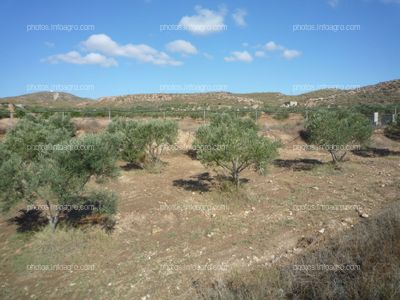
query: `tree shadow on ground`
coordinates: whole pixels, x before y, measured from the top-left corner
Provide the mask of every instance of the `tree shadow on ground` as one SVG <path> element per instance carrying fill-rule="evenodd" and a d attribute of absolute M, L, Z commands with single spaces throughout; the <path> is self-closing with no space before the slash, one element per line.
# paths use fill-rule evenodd
<path fill-rule="evenodd" d="M 210 176 L 209 172 L 207 172 L 196 175 L 189 177 L 194 179 L 182 179 L 174 180 L 173 182 L 173 186 L 181 187 L 182 188 L 188 191 L 195 191 L 208 192 L 214 180 L 215 179 Z"/>
<path fill-rule="evenodd" d="M 136 163 L 128 163 L 120 167 L 122 169 L 125 171 L 136 170 L 142 170 L 143 168 L 143 167 Z"/>
<path fill-rule="evenodd" d="M 307 131 L 303 129 L 304 130 L 301 130 L 298 132 L 300 137 L 303 141 L 307 143 L 310 142 L 310 135 L 308 131 L 307 133 Z"/>
<path fill-rule="evenodd" d="M 282 159 L 275 159 L 273 163 L 275 166 L 283 168 L 293 169 L 294 171 L 298 171 L 311 170 L 318 166 L 325 164 L 319 160 L 315 159 L 292 159 L 294 160 L 286 159 L 288 160 Z"/>
<path fill-rule="evenodd" d="M 116 222 L 107 215 L 95 213 L 91 210 L 78 210 L 72 209 L 62 213 L 60 217 L 59 225 L 62 224 L 77 228 L 84 228 L 92 226 L 99 226 L 107 232 L 113 232 Z M 17 226 L 17 232 L 23 233 L 30 232 L 36 232 L 41 230 L 50 223 L 43 211 L 34 209 L 31 210 L 21 209 L 18 215 L 7 220 L 8 224 Z"/>
<path fill-rule="evenodd" d="M 197 151 L 193 149 L 189 149 L 191 150 L 187 150 L 187 151 L 183 153 L 192 159 L 193 160 L 197 160 Z"/>
<path fill-rule="evenodd" d="M 12 224 L 17 226 L 17 232 L 29 232 L 38 231 L 48 224 L 48 220 L 41 210 L 32 209 L 32 210 L 21 209 L 19 212 L 19 215 L 16 216 L 7 220 L 8 224 Z"/>
<path fill-rule="evenodd" d="M 220 183 L 225 183 L 232 184 L 233 186 L 232 177 L 221 174 L 218 174 L 216 177 L 217 181 Z M 245 184 L 249 182 L 250 182 L 250 180 L 246 178 L 240 178 L 239 181 L 240 184 Z"/>
<path fill-rule="evenodd" d="M 209 192 L 211 189 L 211 187 L 217 188 L 222 188 L 224 182 L 227 183 L 232 183 L 232 178 L 228 176 L 224 175 L 217 175 L 216 177 L 212 177 L 209 172 L 205 172 L 197 175 L 191 176 L 192 179 L 179 179 L 173 181 L 173 186 L 180 187 L 188 191 L 196 192 Z M 240 178 L 240 184 L 244 184 L 249 182 L 249 179 L 245 178 Z"/>
<path fill-rule="evenodd" d="M 89 214 L 74 220 L 75 222 L 69 224 L 72 226 L 76 228 L 82 228 L 82 229 L 95 226 L 99 226 L 100 228 L 104 230 L 108 233 L 112 233 L 115 229 L 116 221 L 108 216 L 103 214 Z"/>
<path fill-rule="evenodd" d="M 380 148 L 369 147 L 361 149 L 353 150 L 351 152 L 355 155 L 363 157 L 377 157 L 396 156 L 400 156 L 400 151 L 393 151 L 386 148 Z"/>
<path fill-rule="evenodd" d="M 98 226 L 103 229 L 107 232 L 112 232 L 116 224 L 115 220 L 107 214 L 100 212 L 101 208 L 101 204 L 95 199 L 89 199 L 82 197 L 80 201 L 75 201 L 78 203 L 83 203 L 78 207 L 73 207 L 63 212 L 62 214 L 64 222 L 70 226 L 77 228 L 84 228 L 94 226 Z"/>

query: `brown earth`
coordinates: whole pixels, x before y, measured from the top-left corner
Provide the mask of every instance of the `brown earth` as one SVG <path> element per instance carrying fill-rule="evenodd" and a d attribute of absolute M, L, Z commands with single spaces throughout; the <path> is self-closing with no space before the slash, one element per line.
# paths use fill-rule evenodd
<path fill-rule="evenodd" d="M 194 131 L 203 122 L 186 119 L 180 121 L 180 135 L 178 151 L 171 151 L 163 158 L 166 163 L 161 173 L 153 173 L 143 170 L 122 170 L 119 178 L 100 187 L 116 192 L 120 199 L 115 230 L 111 235 L 93 240 L 67 241 L 52 249 L 66 252 L 49 255 L 51 249 L 43 250 L 32 235 L 16 234 L 16 226 L 6 221 L 16 215 L 16 210 L 1 218 L 1 239 L 0 243 L 1 263 L 0 279 L 2 287 L 1 297 L 12 299 L 30 298 L 35 299 L 108 299 L 112 298 L 129 299 L 193 299 L 195 283 L 201 279 L 221 278 L 227 274 L 256 264 L 266 268 L 281 258 L 303 251 L 298 242 L 302 237 L 325 238 L 350 228 L 354 224 L 362 220 L 353 207 L 360 206 L 370 217 L 389 203 L 398 200 L 400 185 L 400 144 L 388 139 L 378 132 L 374 134 L 370 147 L 387 148 L 391 151 L 384 156 L 362 157 L 350 153 L 341 170 L 337 170 L 329 164 L 330 155 L 320 151 L 305 151 L 296 146 L 305 144 L 298 136 L 303 121 L 300 116 L 292 115 L 287 121 L 278 121 L 264 115 L 259 120 L 263 135 L 281 139 L 283 144 L 278 161 L 270 167 L 267 176 L 261 176 L 250 170 L 245 172 L 242 177 L 248 181 L 238 193 L 230 187 L 222 187 L 216 177 L 216 170 L 205 168 L 200 162 L 189 157 L 182 151 L 190 147 Z M 95 265 L 95 271 L 26 271 L 26 265 L 44 263 Z M 96 120 L 103 128 L 108 121 Z M 97 188 L 97 184 L 91 183 L 89 188 Z M 39 235 L 37 239 L 44 239 L 45 235 Z"/>

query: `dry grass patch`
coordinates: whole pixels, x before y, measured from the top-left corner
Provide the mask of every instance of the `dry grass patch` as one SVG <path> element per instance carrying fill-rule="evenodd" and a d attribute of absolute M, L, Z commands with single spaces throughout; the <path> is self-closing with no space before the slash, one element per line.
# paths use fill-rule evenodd
<path fill-rule="evenodd" d="M 302 254 L 286 260 L 269 268 L 262 266 L 246 272 L 232 273 L 226 280 L 210 283 L 205 287 L 200 284 L 196 283 L 197 295 L 199 299 L 397 299 L 400 295 L 400 226 L 400 201 L 393 204 L 378 215 L 370 220 L 357 224 L 354 228 L 335 238 L 327 241 L 318 243 Z"/>

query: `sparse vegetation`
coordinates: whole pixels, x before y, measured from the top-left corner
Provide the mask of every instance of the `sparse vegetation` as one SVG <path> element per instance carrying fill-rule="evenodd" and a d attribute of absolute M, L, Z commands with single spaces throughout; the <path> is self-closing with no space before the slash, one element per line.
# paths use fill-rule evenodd
<path fill-rule="evenodd" d="M 6 298 L 18 298 L 55 293 L 85 297 L 93 285 L 105 287 L 91 290 L 93 298 L 127 297 L 136 298 L 149 294 L 153 298 L 195 298 L 196 290 L 198 298 L 233 299 L 339 298 L 343 295 L 366 297 L 376 288 L 376 297 L 387 298 L 394 293 L 393 280 L 397 280 L 397 263 L 388 249 L 379 262 L 375 255 L 375 240 L 386 240 L 381 247 L 389 247 L 393 223 L 372 221 L 389 229 L 384 234 L 370 226 L 365 231 L 372 233 L 364 239 L 364 230 L 357 231 L 361 241 L 337 233 L 338 240 L 330 241 L 326 238 L 343 226 L 340 222 L 331 230 L 326 225 L 327 218 L 355 217 L 356 212 L 295 211 L 292 207 L 306 204 L 318 205 L 321 199 L 328 205 L 355 203 L 370 207 L 372 199 L 379 198 L 383 204 L 392 201 L 398 193 L 398 166 L 393 163 L 399 153 L 396 142 L 385 139 L 381 133 L 375 133 L 371 147 L 377 147 L 376 140 L 390 148 L 388 156 L 371 157 L 355 156 L 338 171 L 333 164 L 323 163 L 330 155 L 326 152 L 295 152 L 290 143 L 304 125 L 303 116 L 294 113 L 284 122 L 277 122 L 264 114 L 258 117 L 258 124 L 273 121 L 279 125 L 258 128 L 253 120 L 235 114 L 223 115 L 214 114 L 211 124 L 200 126 L 204 122 L 185 119 L 179 121 L 180 135 L 177 145 L 194 148 L 200 161 L 181 152 L 162 152 L 158 159 L 167 161 L 162 174 L 139 170 L 130 172 L 123 164 L 117 181 L 107 181 L 117 169 L 116 156 L 123 157 L 117 149 L 127 150 L 125 161 L 132 153 L 132 161 L 152 164 L 144 142 L 138 152 L 129 152 L 140 140 L 147 141 L 138 128 L 150 123 L 146 120 L 114 120 L 105 131 L 92 134 L 91 126 L 80 126 L 78 133 L 68 117 L 50 115 L 46 118 L 26 116 L 0 142 L 2 190 L 10 201 L 2 201 L 2 205 L 16 208 L 6 214 L 11 216 L 26 203 L 46 206 L 46 198 L 54 205 L 90 205 L 91 209 L 82 211 L 60 211 L 59 215 L 52 211 L 49 221 L 40 216 L 41 223 L 36 226 L 35 211 L 20 213 L 9 220 L 16 230 L 4 221 L 1 226 L 6 230 L 3 251 L 9 259 L 2 263 L 3 273 L 18 275 L 10 278 L 0 275 L 8 287 L 1 295 Z M 49 273 L 23 270 L 29 265 L 58 265 L 95 266 L 95 271 L 53 272 L 54 279 L 78 284 L 56 292 L 57 284 L 45 281 Z M 303 272 L 293 269 L 293 265 L 308 264 L 357 264 L 355 257 L 366 260 L 362 265 L 362 274 L 353 272 Z M 47 147 L 25 148 L 26 143 L 48 145 L 48 139 L 60 145 L 96 145 L 97 151 L 59 151 Z M 285 254 L 304 233 L 318 241 L 291 258 Z M 262 170 L 277 153 L 277 143 L 262 136 L 283 140 L 280 160 L 275 160 L 266 179 L 250 169 Z M 226 265 L 229 271 L 224 273 L 189 271 L 182 268 L 191 265 L 207 265 L 213 266 Z M 235 158 L 250 165 L 239 173 L 235 183 L 231 161 Z M 40 286 L 24 283 L 30 290 L 20 289 L 21 280 L 25 280 L 34 273 L 36 281 L 42 282 Z M 163 265 L 171 263 L 182 271 L 159 272 Z M 271 250 L 275 256 L 282 257 L 279 264 L 270 265 Z M 371 255 L 361 252 L 359 244 L 372 249 Z M 229 168 L 219 167 L 214 159 L 221 159 Z M 173 141 L 160 139 L 158 144 L 164 147 Z M 104 130 L 109 120 L 97 120 Z M 246 186 L 237 190 L 236 182 L 246 182 Z M 57 231 L 45 225 L 58 222 Z M 327 229 L 323 235 L 318 233 L 319 225 Z M 134 140 L 123 140 L 129 131 Z M 59 256 L 58 251 L 69 252 L 69 256 Z M 316 166 L 312 168 L 295 167 L 303 164 Z M 184 256 L 188 249 L 197 255 Z M 226 182 L 221 170 L 231 177 Z M 362 198 L 360 192 L 372 195 Z M 116 192 L 120 197 L 118 210 Z M 167 289 L 176 285 L 181 289 Z M 385 173 L 375 176 L 377 170 Z M 14 188 L 5 188 L 7 182 Z M 208 164 L 216 168 L 205 169 Z M 389 262 L 393 268 L 384 267 Z M 106 216 L 117 214 L 111 219 Z M 371 235 L 377 233 L 378 239 Z M 11 156 L 17 163 L 10 161 Z"/>
<path fill-rule="evenodd" d="M 126 299 L 153 300 L 175 299 L 296 300 L 396 300 L 400 300 L 400 117 L 400 98 L 399 57 L 400 0 L 246 1 L 160 1 L 144 0 L 122 1 L 53 1 L 3 0 L 0 4 L 2 30 L 0 98 L 0 300 Z"/>

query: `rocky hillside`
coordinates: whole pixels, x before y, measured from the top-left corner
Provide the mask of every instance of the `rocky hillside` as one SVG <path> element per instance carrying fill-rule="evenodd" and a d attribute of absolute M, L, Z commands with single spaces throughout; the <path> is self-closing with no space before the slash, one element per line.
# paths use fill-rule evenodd
<path fill-rule="evenodd" d="M 400 80 L 393 80 L 359 88 L 357 89 L 346 90 L 332 89 L 326 89 L 300 95 L 295 97 L 300 104 L 309 107 L 333 105 L 347 106 L 357 104 L 369 104 L 376 103 L 385 104 L 400 103 Z"/>
<path fill-rule="evenodd" d="M 35 93 L 25 94 L 20 96 L 0 98 L 0 103 L 9 103 L 27 105 L 31 105 L 51 107 L 55 107 L 84 106 L 89 105 L 95 101 L 87 98 L 83 98 L 76 96 L 72 94 L 61 92 L 39 92 Z"/>
<path fill-rule="evenodd" d="M 152 104 L 156 105 L 163 104 L 187 104 L 204 106 L 209 105 L 215 106 L 217 105 L 249 107 L 259 107 L 264 105 L 279 106 L 288 101 L 297 101 L 299 105 L 309 107 L 334 105 L 347 106 L 357 104 L 377 103 L 384 104 L 400 103 L 400 80 L 393 80 L 355 89 L 344 90 L 338 89 L 323 89 L 295 96 L 291 96 L 280 93 L 260 93 L 236 94 L 224 92 L 212 93 L 184 94 L 142 94 L 100 98 L 96 105 L 105 106 L 126 106 Z"/>
<path fill-rule="evenodd" d="M 257 108 L 265 105 L 272 106 L 280 106 L 284 103 L 290 101 L 297 101 L 299 106 L 311 107 L 332 105 L 347 106 L 358 104 L 387 104 L 400 103 L 400 80 L 393 80 L 355 89 L 348 90 L 334 89 L 323 89 L 295 96 L 291 96 L 280 93 L 259 93 L 237 94 L 226 92 L 194 93 L 188 94 L 137 94 L 103 97 L 96 100 L 78 97 L 71 94 L 60 92 L 42 92 L 23 95 L 14 97 L 0 98 L 0 103 L 10 103 L 50 107 L 114 107 L 150 106 L 157 107 L 170 106 L 183 107 L 187 106 L 196 107 L 203 107 L 208 106 Z"/>
<path fill-rule="evenodd" d="M 247 96 L 223 92 L 215 92 L 211 93 L 204 93 L 182 94 L 140 94 L 119 96 L 105 97 L 100 98 L 96 105 L 103 106 L 122 106 L 129 105 L 127 106 L 153 104 L 157 105 L 160 104 L 176 104 L 199 105 L 203 106 L 208 105 L 248 106 L 250 107 L 257 106 L 261 106 L 264 102 Z"/>

